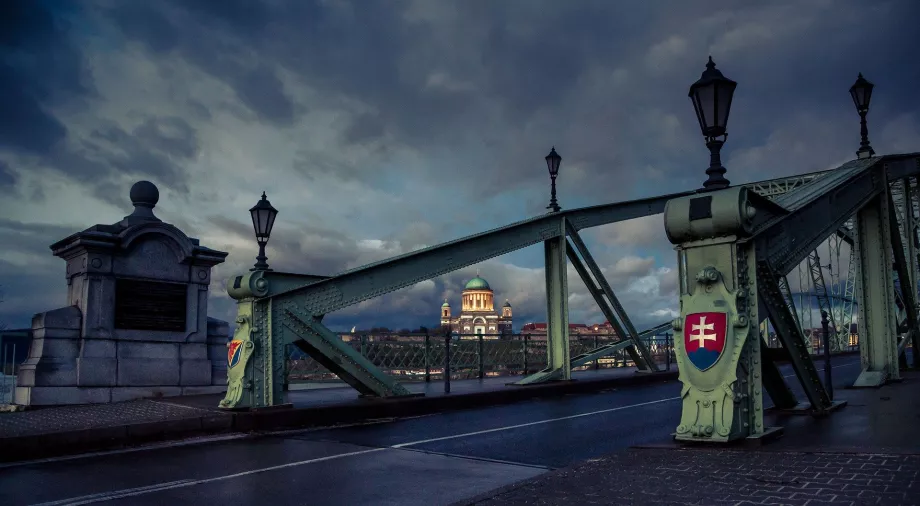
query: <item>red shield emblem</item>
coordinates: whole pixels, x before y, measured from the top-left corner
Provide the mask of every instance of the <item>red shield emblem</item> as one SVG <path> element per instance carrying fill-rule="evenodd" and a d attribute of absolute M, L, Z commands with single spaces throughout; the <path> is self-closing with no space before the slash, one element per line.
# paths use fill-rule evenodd
<path fill-rule="evenodd" d="M 714 365 L 723 353 L 726 342 L 727 320 L 727 313 L 718 312 L 689 313 L 685 318 L 683 331 L 684 335 L 684 346 L 690 362 L 701 371 L 705 371 Z"/>
<path fill-rule="evenodd" d="M 239 362 L 242 350 L 241 346 L 243 342 L 240 340 L 233 340 L 229 342 L 228 351 L 228 362 L 229 368 L 233 367 Z"/>

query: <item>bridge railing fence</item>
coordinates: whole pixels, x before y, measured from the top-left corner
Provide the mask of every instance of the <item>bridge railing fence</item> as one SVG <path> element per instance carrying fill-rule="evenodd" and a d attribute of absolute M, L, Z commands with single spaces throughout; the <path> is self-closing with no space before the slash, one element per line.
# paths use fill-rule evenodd
<path fill-rule="evenodd" d="M 547 363 L 546 334 L 454 334 L 449 340 L 443 335 L 416 333 L 375 333 L 371 334 L 344 334 L 342 340 L 382 370 L 400 381 L 420 381 L 443 380 L 446 366 L 452 379 L 471 379 L 504 376 L 526 375 L 543 369 Z M 337 377 L 301 351 L 291 346 L 287 362 L 289 383 L 337 380 Z M 570 339 L 570 357 L 575 357 L 607 345 L 616 344 L 622 340 L 617 336 L 609 334 L 571 334 Z M 670 333 L 643 338 L 656 363 L 673 368 L 674 360 Z M 626 350 L 620 350 L 577 367 L 573 371 L 635 366 Z M 445 365 L 446 347 L 450 346 L 450 363 Z"/>

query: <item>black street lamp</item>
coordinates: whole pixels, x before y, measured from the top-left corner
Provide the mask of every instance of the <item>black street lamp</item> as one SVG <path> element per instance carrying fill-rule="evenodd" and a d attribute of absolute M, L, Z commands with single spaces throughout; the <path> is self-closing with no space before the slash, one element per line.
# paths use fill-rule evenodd
<path fill-rule="evenodd" d="M 860 72 L 856 81 L 849 90 L 861 119 L 861 141 L 860 148 L 856 153 L 859 159 L 874 156 L 875 152 L 871 147 L 868 138 L 868 134 L 866 118 L 874 85 L 863 77 Z"/>
<path fill-rule="evenodd" d="M 727 137 L 726 128 L 733 96 L 737 83 L 723 76 L 721 72 L 715 68 L 715 64 L 710 56 L 705 70 L 702 74 L 701 78 L 690 87 L 689 96 L 692 100 L 702 133 L 706 139 L 706 145 L 711 154 L 710 166 L 706 171 L 708 178 L 704 183 L 703 187 L 708 190 L 715 190 L 728 187 L 731 183 L 724 176 L 726 169 L 721 165 L 720 151 Z M 723 139 L 716 139 L 723 135 Z"/>
<path fill-rule="evenodd" d="M 556 152 L 554 146 L 550 153 L 545 158 L 551 179 L 551 200 L 547 208 L 552 210 L 552 212 L 557 212 L 561 209 L 556 200 L 556 189 L 555 182 L 559 169 L 561 161 L 561 156 Z"/>
<path fill-rule="evenodd" d="M 259 254 L 256 262 L 251 270 L 270 270 L 266 262 L 267 258 L 265 255 L 265 246 L 268 242 L 273 225 L 278 212 L 270 203 L 267 199 L 265 192 L 263 192 L 261 199 L 255 206 L 250 209 L 250 212 L 257 241 L 259 245 Z"/>

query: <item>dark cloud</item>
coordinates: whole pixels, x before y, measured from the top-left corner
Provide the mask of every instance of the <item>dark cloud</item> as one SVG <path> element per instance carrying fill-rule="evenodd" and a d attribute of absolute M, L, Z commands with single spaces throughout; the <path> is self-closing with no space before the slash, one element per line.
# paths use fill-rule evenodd
<path fill-rule="evenodd" d="M 17 175 L 13 172 L 8 163 L 0 159 L 0 188 L 9 188 L 14 187 L 18 179 Z"/>
<path fill-rule="evenodd" d="M 0 147 L 31 155 L 44 155 L 64 140 L 68 129 L 47 108 L 57 101 L 90 92 L 90 85 L 84 71 L 82 54 L 71 41 L 67 24 L 54 16 L 53 12 L 45 3 L 26 0 L 11 0 L 0 3 L 0 108 L 3 112 L 3 119 L 0 123 Z"/>
<path fill-rule="evenodd" d="M 545 211 L 548 183 L 543 158 L 553 144 L 563 156 L 558 195 L 565 208 L 699 187 L 708 159 L 686 92 L 711 54 L 725 75 L 739 82 L 723 156 L 733 183 L 822 169 L 851 158 L 858 145 L 858 120 L 846 91 L 859 71 L 877 84 L 868 124 L 876 151 L 913 150 L 920 131 L 920 66 L 915 64 L 917 2 L 910 0 L 822 0 L 650 2 L 515 0 L 503 1 L 256 1 L 165 0 L 157 2 L 98 0 L 61 9 L 62 3 L 15 0 L 0 5 L 0 160 L 0 186 L 15 184 L 23 194 L 57 196 L 60 177 L 43 179 L 44 169 L 63 174 L 96 197 L 124 209 L 127 187 L 141 177 L 176 192 L 185 206 L 162 212 L 187 229 L 197 227 L 209 246 L 232 252 L 227 263 L 216 268 L 215 278 L 250 267 L 257 252 L 245 211 L 229 205 L 259 177 L 289 201 L 273 200 L 283 213 L 268 247 L 270 264 L 287 271 L 329 274 Z M 673 258 L 657 217 L 602 229 L 590 245 L 626 305 L 651 323 L 674 309 L 676 275 L 661 258 Z M 332 323 L 378 322 L 399 327 L 434 321 L 443 296 L 456 301 L 472 267 L 331 315 Z M 512 298 L 518 322 L 545 319 L 542 271 L 502 260 L 480 266 L 503 298 Z M 48 256 L 45 248 L 65 231 L 39 228 L 22 242 L 22 253 Z M 573 273 L 573 320 L 598 319 L 599 313 Z M 138 83 L 148 75 L 162 87 L 139 99 Z M 54 291 L 36 269 L 32 291 Z M 0 278 L 17 272 L 18 262 L 0 265 Z M 232 311 L 232 303 L 217 296 L 216 311 Z M 1 240 L 21 234 L 7 226 Z M 542 251 L 523 252 L 539 261 Z M 192 174 L 208 166 L 214 173 Z"/>
<path fill-rule="evenodd" d="M 52 168 L 59 170 L 67 176 L 91 186 L 96 196 L 108 202 L 123 204 L 123 186 L 133 184 L 138 178 L 147 178 L 181 192 L 188 192 L 187 180 L 188 176 L 183 164 L 195 159 L 200 149 L 197 131 L 184 119 L 177 117 L 147 117 L 129 132 L 113 122 L 108 122 L 90 132 L 77 147 L 57 149 L 48 155 Z"/>

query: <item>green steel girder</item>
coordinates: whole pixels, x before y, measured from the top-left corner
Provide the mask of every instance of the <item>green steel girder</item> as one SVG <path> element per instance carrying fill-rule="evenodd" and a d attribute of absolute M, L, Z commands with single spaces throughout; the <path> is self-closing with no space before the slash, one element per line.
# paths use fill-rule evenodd
<path fill-rule="evenodd" d="M 851 247 L 853 247 L 855 243 L 855 238 L 852 230 L 845 226 L 841 226 L 843 227 L 838 228 L 836 232 L 838 236 L 842 239 Z"/>
<path fill-rule="evenodd" d="M 776 332 L 784 347 L 789 353 L 790 363 L 810 402 L 813 410 L 818 412 L 827 410 L 832 407 L 832 402 L 822 383 L 812 360 L 804 337 L 795 322 L 783 298 L 777 281 L 779 274 L 772 268 L 766 260 L 758 260 L 757 265 L 757 276 L 760 301 L 765 309 Z"/>
<path fill-rule="evenodd" d="M 289 340 L 312 358 L 364 395 L 383 397 L 408 396 L 413 394 L 379 369 L 358 351 L 344 343 L 340 337 L 311 316 L 304 313 L 289 303 L 283 310 L 285 330 L 292 332 L 297 339 Z"/>
<path fill-rule="evenodd" d="M 892 230 L 889 219 L 889 198 L 884 194 L 877 197 L 856 214 L 856 231 L 859 268 L 859 300 L 860 350 L 862 370 L 853 387 L 875 387 L 883 384 L 890 379 L 899 379 L 895 311 L 895 291 L 891 273 L 892 243 Z"/>
<path fill-rule="evenodd" d="M 763 388 L 767 391 L 775 406 L 780 409 L 793 409 L 798 405 L 798 401 L 795 395 L 789 387 L 782 374 L 771 356 L 771 352 L 766 343 L 761 337 L 760 341 L 761 349 L 761 364 L 762 382 Z"/>
<path fill-rule="evenodd" d="M 836 330 L 837 326 L 834 316 L 833 310 L 825 282 L 823 268 L 820 263 L 820 257 L 815 249 L 808 255 L 808 260 L 807 260 L 816 298 L 818 302 L 820 310 L 826 312 L 830 320 L 830 326 Z"/>
<path fill-rule="evenodd" d="M 788 214 L 775 217 L 756 229 L 752 234 L 760 260 L 767 260 L 775 272 L 785 274 L 801 262 L 829 236 L 842 226 L 847 220 L 873 198 L 885 190 L 884 174 L 873 169 L 882 158 L 877 157 L 848 162 L 832 173 L 824 176 L 801 188 L 778 197 L 775 202 L 788 210 Z"/>
<path fill-rule="evenodd" d="M 625 337 L 633 341 L 634 346 L 627 349 L 631 358 L 640 370 L 658 371 L 658 369 L 648 349 L 641 340 L 635 327 L 625 311 L 605 277 L 578 233 L 571 225 L 567 224 L 567 231 L 574 248 L 568 247 L 567 252 L 570 260 L 607 319 L 615 328 L 621 338 Z M 584 258 L 584 264 L 578 257 L 576 250 Z M 594 276 L 597 284 L 591 278 L 588 271 Z M 610 305 L 604 299 L 605 294 Z M 618 325 L 617 319 L 623 323 Z"/>
<path fill-rule="evenodd" d="M 568 242 L 565 237 L 566 217 L 553 214 L 560 234 L 544 242 L 547 309 L 547 368 L 520 380 L 515 385 L 529 385 L 551 380 L 571 380 L 569 337 L 567 271 L 566 256 Z"/>
<path fill-rule="evenodd" d="M 787 306 L 796 324 L 800 330 L 803 328 L 802 323 L 799 317 L 789 285 L 788 280 L 786 276 L 781 276 L 778 280 L 780 291 Z"/>
<path fill-rule="evenodd" d="M 275 293 L 274 298 L 283 301 L 296 300 L 305 310 L 314 315 L 326 314 L 399 289 L 535 244 L 566 235 L 566 230 L 558 225 L 563 217 L 577 230 L 661 213 L 668 199 L 694 193 L 684 192 L 677 194 L 551 213 L 496 229 L 427 248 L 344 272 L 328 279 Z"/>
<path fill-rule="evenodd" d="M 618 351 L 632 346 L 632 341 L 628 339 L 616 343 L 603 346 L 572 358 L 571 363 L 571 368 L 579 367 L 601 358 L 608 356 Z"/>
<path fill-rule="evenodd" d="M 571 363 L 572 368 L 582 366 L 600 358 L 610 355 L 622 349 L 627 349 L 633 345 L 632 339 L 624 339 L 616 343 L 605 345 L 584 353 L 572 358 Z M 661 332 L 665 329 L 671 328 L 672 322 L 667 322 L 642 332 L 638 334 L 638 339 L 641 340 Z"/>
<path fill-rule="evenodd" d="M 917 224 L 914 215 L 914 203 L 917 198 L 917 188 L 911 188 L 911 178 L 905 177 L 901 182 L 903 193 L 901 202 L 902 208 L 901 215 L 904 234 L 904 249 L 905 257 L 897 260 L 899 264 L 903 266 L 904 275 L 909 276 L 909 281 L 901 284 L 901 290 L 908 295 L 906 303 L 908 322 L 914 350 L 920 350 L 920 328 L 918 328 L 917 313 L 920 307 L 917 297 L 918 274 L 917 269 Z M 920 358 L 915 351 L 913 365 L 916 370 L 920 364 Z"/>
<path fill-rule="evenodd" d="M 889 223 L 892 247 L 895 261 L 895 268 L 900 281 L 901 297 L 904 303 L 907 322 L 909 329 L 918 330 L 916 290 L 910 289 L 916 278 L 914 274 L 916 269 L 912 269 L 907 261 L 908 256 L 905 253 L 905 246 L 900 233 L 898 221 L 894 212 L 889 212 Z M 889 192 L 888 197 L 888 202 L 889 208 L 894 209 L 894 203 Z M 905 225 L 904 232 L 909 231 Z"/>
<path fill-rule="evenodd" d="M 515 385 L 529 385 L 551 380 L 571 380 L 568 313 L 568 298 L 566 254 L 568 242 L 564 234 L 566 223 L 566 217 L 555 216 L 561 234 L 544 242 L 547 309 L 547 367 L 543 370 L 519 380 Z"/>

